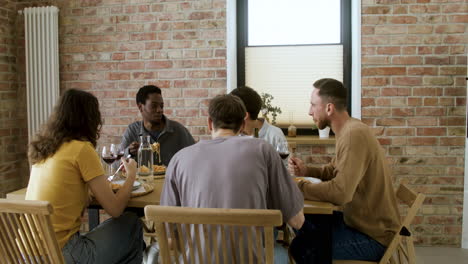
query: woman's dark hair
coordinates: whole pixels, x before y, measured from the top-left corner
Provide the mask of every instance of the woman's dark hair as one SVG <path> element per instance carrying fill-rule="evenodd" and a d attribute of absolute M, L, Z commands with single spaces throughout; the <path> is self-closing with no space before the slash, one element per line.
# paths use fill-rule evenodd
<path fill-rule="evenodd" d="M 214 98 L 210 101 L 208 112 L 211 119 L 213 123 L 214 129 L 229 129 L 238 132 L 242 124 L 246 114 L 246 109 L 242 101 L 238 96 L 230 95 L 219 95 Z"/>
<path fill-rule="evenodd" d="M 66 142 L 73 140 L 89 141 L 95 146 L 100 134 L 100 130 L 102 126 L 102 121 L 99 109 L 99 103 L 96 97 L 88 92 L 74 89 L 70 89 L 65 91 L 59 100 L 47 122 L 37 134 L 35 139 L 30 143 L 28 155 L 30 162 L 33 164 L 43 161 L 55 154 L 61 145 Z"/>
<path fill-rule="evenodd" d="M 141 87 L 137 93 L 136 97 L 136 101 L 137 105 L 140 103 L 144 105 L 150 94 L 156 93 L 161 95 L 161 89 L 158 87 L 154 85 L 146 85 L 142 87 Z"/>
<path fill-rule="evenodd" d="M 347 106 L 347 90 L 341 82 L 337 80 L 330 78 L 324 78 L 316 81 L 313 86 L 319 90 L 318 95 L 323 99 L 329 102 L 334 104 L 337 110 L 341 111 L 346 110 Z"/>

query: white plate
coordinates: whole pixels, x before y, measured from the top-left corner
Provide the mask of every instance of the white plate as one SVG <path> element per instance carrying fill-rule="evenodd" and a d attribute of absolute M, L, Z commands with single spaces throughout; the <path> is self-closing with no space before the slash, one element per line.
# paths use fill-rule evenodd
<path fill-rule="evenodd" d="M 320 183 L 323 181 L 319 179 L 314 177 L 295 177 L 298 179 L 306 180 L 312 183 Z"/>
<path fill-rule="evenodd" d="M 142 184 L 138 181 L 134 181 L 133 186 L 132 190 L 133 189 L 134 190 L 138 189 L 141 185 Z M 122 185 L 125 183 L 125 180 L 115 180 L 117 181 L 112 181 L 112 183 Z"/>

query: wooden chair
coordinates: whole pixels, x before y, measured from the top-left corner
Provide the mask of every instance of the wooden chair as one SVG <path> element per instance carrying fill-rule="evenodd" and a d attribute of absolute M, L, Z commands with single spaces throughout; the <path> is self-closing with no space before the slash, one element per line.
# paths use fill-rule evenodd
<path fill-rule="evenodd" d="M 393 238 L 382 258 L 379 262 L 360 261 L 352 260 L 334 260 L 332 264 L 363 264 L 374 263 L 385 264 L 389 263 L 410 264 L 415 264 L 416 260 L 412 234 L 409 230 L 410 225 L 421 206 L 425 198 L 425 195 L 420 193 L 416 193 L 403 184 L 400 185 L 395 195 L 409 207 L 408 211 L 399 229 L 400 231 Z"/>
<path fill-rule="evenodd" d="M 273 263 L 274 251 L 273 227 L 282 225 L 282 213 L 278 210 L 242 209 L 200 208 L 176 207 L 150 205 L 145 207 L 145 215 L 147 219 L 153 221 L 156 229 L 155 235 L 159 244 L 162 264 L 179 263 L 179 258 L 184 263 L 246 263 L 254 263 L 254 257 L 258 263 Z M 172 248 L 174 256 L 171 260 L 170 248 Z"/>
<path fill-rule="evenodd" d="M 50 216 L 54 210 L 49 202 L 41 201 L 9 200 L 5 199 L 0 199 L 0 263 L 65 263 L 55 235 L 51 222 Z"/>

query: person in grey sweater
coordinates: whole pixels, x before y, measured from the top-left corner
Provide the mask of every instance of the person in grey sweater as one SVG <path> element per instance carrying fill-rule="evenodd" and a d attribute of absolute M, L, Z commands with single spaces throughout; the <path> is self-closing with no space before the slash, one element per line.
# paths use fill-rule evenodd
<path fill-rule="evenodd" d="M 261 139 L 238 136 L 245 124 L 244 120 L 246 109 L 240 98 L 232 95 L 220 95 L 211 100 L 209 107 L 208 127 L 211 133 L 211 139 L 201 141 L 178 152 L 171 161 L 167 170 L 164 187 L 161 194 L 160 204 L 166 206 L 176 206 L 200 208 L 238 208 L 261 209 L 277 209 L 281 211 L 283 217 L 283 221 L 298 229 L 303 225 L 304 217 L 302 210 L 304 205 L 303 196 L 289 174 L 280 157 L 269 143 Z M 287 263 L 288 256 L 286 250 L 279 245 L 275 245 L 275 263 Z"/>
<path fill-rule="evenodd" d="M 140 88 L 136 96 L 136 102 L 143 119 L 142 121 L 137 121 L 129 125 L 122 138 L 121 147 L 125 149 L 125 155 L 131 154 L 134 159 L 137 159 L 137 154 L 140 143 L 140 136 L 150 136 L 150 143 L 159 142 L 160 144 L 161 163 L 167 166 L 175 153 L 182 149 L 195 143 L 194 139 L 188 130 L 181 124 L 175 121 L 169 119 L 163 114 L 164 110 L 164 103 L 160 88 L 153 85 L 147 85 Z M 159 159 L 155 157 L 155 164 L 157 164 Z"/>

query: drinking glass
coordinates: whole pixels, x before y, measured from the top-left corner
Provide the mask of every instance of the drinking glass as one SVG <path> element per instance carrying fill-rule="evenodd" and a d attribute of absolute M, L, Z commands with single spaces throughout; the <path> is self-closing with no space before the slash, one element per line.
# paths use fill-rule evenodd
<path fill-rule="evenodd" d="M 111 166 L 113 170 L 117 170 L 117 169 L 121 163 L 120 159 L 124 156 L 124 149 L 123 149 L 121 144 L 111 144 L 111 152 L 113 156 L 115 159 L 115 161 Z M 118 178 L 120 177 L 118 175 L 114 175 Z M 115 180 L 115 177 L 114 178 Z"/>
<path fill-rule="evenodd" d="M 116 156 L 114 156 L 112 150 L 115 149 L 115 145 L 114 147 L 113 144 L 109 146 L 103 146 L 102 149 L 101 156 L 105 163 L 107 164 L 108 170 L 109 175 L 112 175 L 112 168 L 111 164 L 116 160 Z"/>
<path fill-rule="evenodd" d="M 112 152 L 115 157 L 116 157 L 116 161 L 119 161 L 124 155 L 124 151 L 125 153 L 124 149 L 123 149 L 121 144 L 111 144 L 111 148 L 113 145 L 113 150 Z"/>
<path fill-rule="evenodd" d="M 300 154 L 297 150 L 297 146 L 296 143 L 292 143 L 290 146 L 291 150 L 290 155 L 291 159 L 292 157 L 301 159 L 301 155 Z M 291 176 L 296 177 L 295 173 L 290 171 Z M 289 167 L 289 164 L 288 165 Z"/>
<path fill-rule="evenodd" d="M 282 141 L 277 144 L 276 149 L 280 156 L 283 160 L 287 159 L 290 153 L 289 150 L 287 141 Z"/>
<path fill-rule="evenodd" d="M 137 174 L 141 180 L 152 183 L 153 181 L 153 163 L 154 165 L 153 158 L 154 158 L 153 153 L 150 142 L 150 136 L 140 136 L 140 141 L 141 143 L 138 152 L 138 167 Z"/>

